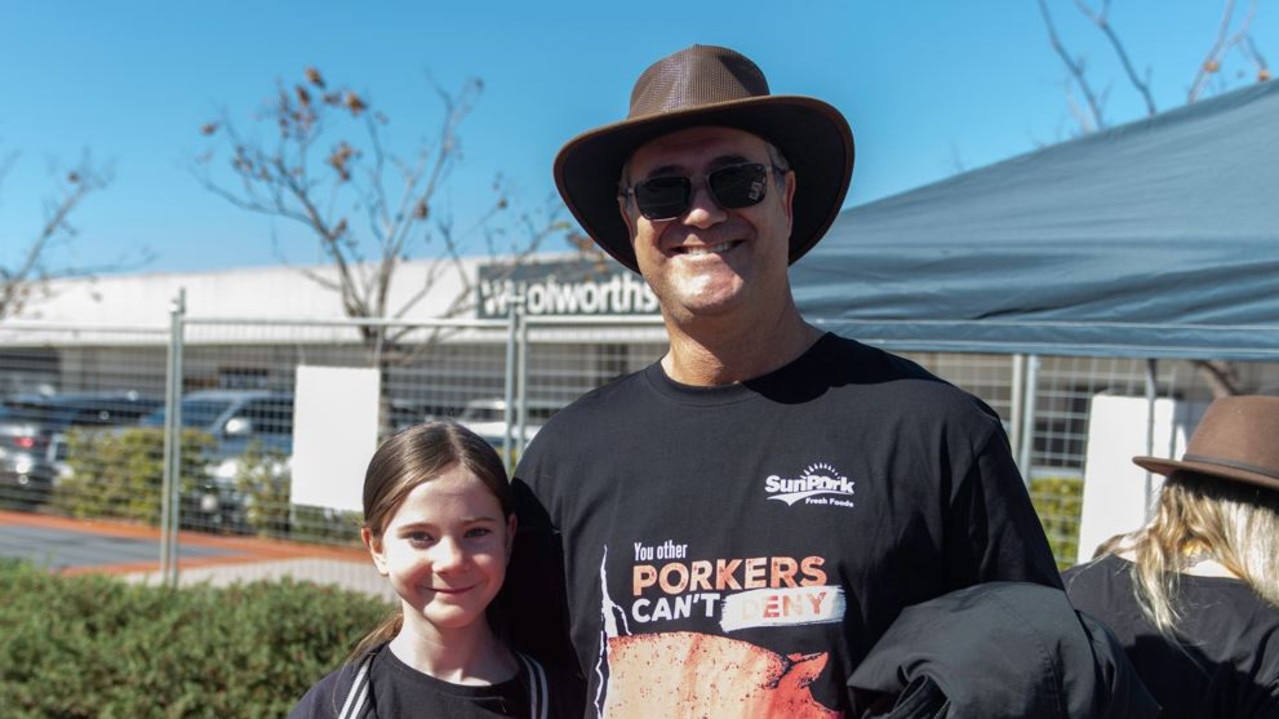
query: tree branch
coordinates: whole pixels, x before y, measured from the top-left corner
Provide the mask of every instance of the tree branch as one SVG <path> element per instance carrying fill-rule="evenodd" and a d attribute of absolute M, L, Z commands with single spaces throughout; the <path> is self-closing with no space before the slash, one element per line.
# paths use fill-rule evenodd
<path fill-rule="evenodd" d="M 1192 364 L 1201 376 L 1208 384 L 1212 391 L 1214 398 L 1218 398 L 1237 395 L 1239 391 L 1235 368 L 1232 364 L 1228 362 L 1209 360 L 1193 360 Z"/>
<path fill-rule="evenodd" d="M 1109 0 L 1103 2 L 1101 13 L 1095 12 L 1082 0 L 1076 0 L 1076 5 L 1084 15 L 1098 27 L 1110 43 L 1116 54 L 1119 58 L 1127 76 L 1134 87 L 1142 97 L 1146 105 L 1148 117 L 1158 113 L 1149 85 L 1138 77 L 1122 42 L 1108 21 Z"/>
<path fill-rule="evenodd" d="M 30 298 L 53 277 L 90 276 L 95 269 L 68 267 L 52 269 L 46 264 L 49 249 L 56 241 L 74 238 L 78 231 L 70 223 L 70 218 L 86 197 L 107 187 L 113 178 L 110 166 L 96 167 L 87 153 L 71 170 L 62 171 L 54 165 L 53 172 L 59 177 L 53 195 L 45 200 L 45 217 L 41 227 L 30 241 L 17 264 L 11 267 L 0 267 L 0 319 L 20 313 Z M 10 170 L 16 160 L 16 154 L 10 154 L 0 166 L 0 180 Z"/>
<path fill-rule="evenodd" d="M 434 203 L 461 156 L 460 126 L 472 111 L 484 87 L 481 81 L 472 78 L 453 94 L 432 82 L 443 111 L 434 141 L 420 140 L 408 163 L 395 153 L 385 131 L 388 121 L 366 94 L 327 83 L 316 69 L 308 67 L 303 82 L 291 87 L 277 81 L 275 95 L 257 119 L 276 139 L 270 145 L 245 137 L 224 110 L 219 121 L 205 125 L 202 131 L 215 145 L 196 159 L 196 177 L 206 189 L 240 209 L 283 219 L 306 228 L 332 266 L 331 272 L 315 268 L 303 270 L 304 276 L 339 294 L 345 314 L 355 318 L 402 317 L 430 293 L 447 271 L 461 271 L 460 248 L 475 235 L 483 235 L 492 252 L 493 238 L 507 236 L 499 220 L 510 204 L 504 182 L 494 182 L 495 202 L 463 234 L 455 235 L 452 218 L 435 211 Z M 404 262 L 438 241 L 438 257 L 428 264 L 421 281 L 396 308 L 391 308 L 393 283 L 400 281 Z M 537 248 L 545 237 L 567 227 L 548 214 L 545 227 L 535 228 L 527 224 L 519 229 L 513 255 L 523 258 Z M 375 352 L 396 334 L 370 327 L 362 331 L 364 340 Z M 445 304 L 446 317 L 468 302 L 469 282 L 457 296 Z M 229 163 L 215 176 L 210 163 L 220 149 Z"/>
<path fill-rule="evenodd" d="M 1102 129 L 1106 126 L 1101 105 L 1087 80 L 1084 66 L 1082 61 L 1076 61 L 1065 48 L 1057 33 L 1055 25 L 1048 10 L 1045 0 L 1038 0 L 1038 5 L 1049 35 L 1051 46 L 1066 67 L 1075 84 L 1083 94 L 1091 120 L 1092 128 Z M 1081 123 L 1085 132 L 1093 131 L 1086 123 Z"/>

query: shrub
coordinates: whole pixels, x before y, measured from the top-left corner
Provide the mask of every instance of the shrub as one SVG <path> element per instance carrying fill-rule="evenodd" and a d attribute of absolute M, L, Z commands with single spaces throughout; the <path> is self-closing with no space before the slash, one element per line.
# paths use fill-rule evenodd
<path fill-rule="evenodd" d="M 250 529 L 260 536 L 287 536 L 290 528 L 290 506 L 291 474 L 286 453 L 276 448 L 266 449 L 261 439 L 255 439 L 248 446 L 244 454 L 239 457 L 234 482 L 237 491 L 247 498 L 246 521 Z"/>
<path fill-rule="evenodd" d="M 154 719 L 243 717 L 249 719 L 284 716 L 311 684 L 343 662 L 353 645 L 393 609 L 385 601 L 348 591 L 296 581 L 258 582 L 217 589 L 207 585 L 178 589 L 144 586 L 101 575 L 55 576 L 27 564 L 0 563 L 0 583 L 4 596 L 0 610 L 0 705 L 9 719 Z"/>
<path fill-rule="evenodd" d="M 364 517 L 360 511 L 337 510 L 330 508 L 306 505 L 293 505 L 294 514 L 291 540 L 328 544 L 354 544 L 361 547 L 360 532 Z"/>
<path fill-rule="evenodd" d="M 245 520 L 250 530 L 261 536 L 288 537 L 294 540 L 330 544 L 359 544 L 362 513 L 304 505 L 291 505 L 291 474 L 288 455 L 277 449 L 264 448 L 261 440 L 254 440 L 237 460 L 237 467 L 234 480 L 236 489 L 246 500 Z"/>
<path fill-rule="evenodd" d="M 68 464 L 72 471 L 70 476 L 63 478 L 55 489 L 53 505 L 75 517 L 118 518 L 157 524 L 160 517 L 164 462 L 164 433 L 158 428 L 133 427 L 119 432 L 74 430 L 68 434 Z M 208 434 L 185 429 L 181 435 L 181 488 L 184 493 L 192 492 L 207 474 L 202 459 L 214 441 Z"/>
<path fill-rule="evenodd" d="M 1031 498 L 1049 541 L 1060 570 L 1076 564 L 1078 553 L 1079 530 L 1082 508 L 1083 479 L 1064 477 L 1046 477 L 1032 480 L 1030 487 Z"/>

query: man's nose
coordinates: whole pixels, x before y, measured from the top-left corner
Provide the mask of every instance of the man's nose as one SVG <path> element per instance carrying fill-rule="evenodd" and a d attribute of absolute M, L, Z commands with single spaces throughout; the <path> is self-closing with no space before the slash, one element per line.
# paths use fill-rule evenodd
<path fill-rule="evenodd" d="M 705 180 L 692 188 L 689 208 L 685 213 L 682 220 L 683 224 L 705 229 L 727 219 L 727 213 L 712 197 Z"/>

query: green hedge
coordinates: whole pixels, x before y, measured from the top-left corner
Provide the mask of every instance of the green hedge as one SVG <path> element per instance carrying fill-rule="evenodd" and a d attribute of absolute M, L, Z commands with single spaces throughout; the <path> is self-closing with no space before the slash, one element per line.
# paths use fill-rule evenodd
<path fill-rule="evenodd" d="M 1047 477 L 1033 479 L 1030 486 L 1031 498 L 1048 538 L 1059 569 L 1064 569 L 1075 564 L 1078 552 L 1079 530 L 1082 508 L 1082 495 L 1083 481 L 1077 478 L 1061 477 Z"/>
<path fill-rule="evenodd" d="M 288 455 L 277 449 L 266 449 L 261 439 L 254 439 L 240 457 L 234 481 L 237 489 L 249 498 L 246 520 L 248 527 L 258 535 L 284 537 L 290 533 L 290 507 L 291 473 L 288 467 Z"/>
<path fill-rule="evenodd" d="M 72 516 L 84 518 L 115 518 L 159 524 L 164 466 L 164 434 L 162 429 L 137 427 L 118 432 L 74 430 L 68 434 L 68 463 L 72 471 L 71 475 L 61 480 L 54 493 L 53 505 Z M 214 440 L 209 434 L 185 429 L 181 435 L 181 480 L 183 493 L 192 492 L 198 480 L 206 475 L 201 459 Z"/>
<path fill-rule="evenodd" d="M 138 427 L 117 432 L 73 431 L 67 435 L 70 475 L 59 482 L 53 497 L 53 506 L 67 515 L 80 518 L 112 518 L 158 525 L 161 515 L 164 438 L 162 429 Z M 286 453 L 266 447 L 256 439 L 241 453 L 233 480 L 235 489 L 248 499 L 242 525 L 217 529 L 325 543 L 359 544 L 360 513 L 290 505 L 290 472 Z M 200 487 L 212 479 L 205 459 L 215 442 L 211 435 L 193 430 L 182 431 L 181 486 L 184 527 L 207 529 L 197 523 L 188 525 Z"/>
<path fill-rule="evenodd" d="M 0 566 L 0 684 L 0 706 L 6 719 L 122 719 L 277 718 L 283 716 L 316 680 L 342 663 L 353 644 L 394 609 L 386 601 L 339 589 L 289 581 L 249 583 L 221 589 L 204 585 L 176 590 L 133 584 L 104 575 L 58 576 L 28 565 L 4 561 Z"/>

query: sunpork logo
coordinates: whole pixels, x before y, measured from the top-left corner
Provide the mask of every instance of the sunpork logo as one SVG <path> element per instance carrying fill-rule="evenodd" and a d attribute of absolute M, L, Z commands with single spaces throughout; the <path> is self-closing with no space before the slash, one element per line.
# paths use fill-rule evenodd
<path fill-rule="evenodd" d="M 844 476 L 831 465 L 824 463 L 817 463 L 810 466 L 797 478 L 786 478 L 776 475 L 771 475 L 765 479 L 765 490 L 768 495 L 768 499 L 781 501 L 791 507 L 800 502 L 809 505 L 823 505 L 850 508 L 855 506 L 853 499 L 855 482 Z"/>
<path fill-rule="evenodd" d="M 658 307 L 656 297 L 643 279 L 624 269 L 611 269 L 605 273 L 589 263 L 568 262 L 535 264 L 510 268 L 480 266 L 477 281 L 477 316 L 481 318 L 502 318 L 507 316 L 511 298 L 518 296 L 523 297 L 525 314 L 536 316 L 555 315 L 628 315 L 657 313 Z"/>

